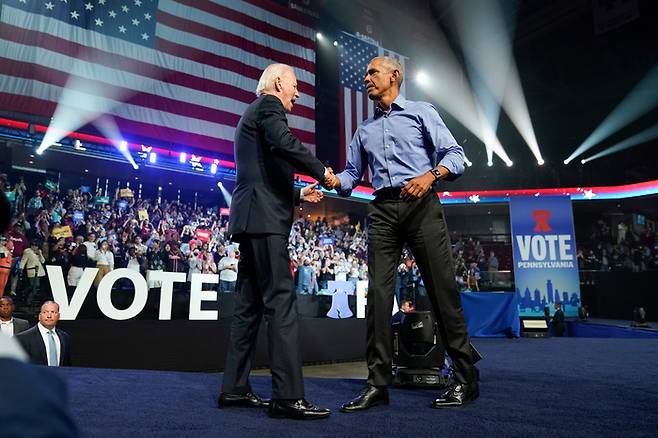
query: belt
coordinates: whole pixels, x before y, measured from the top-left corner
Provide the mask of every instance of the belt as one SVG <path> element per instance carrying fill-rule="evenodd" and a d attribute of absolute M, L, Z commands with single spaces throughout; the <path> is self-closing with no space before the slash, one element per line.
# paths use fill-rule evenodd
<path fill-rule="evenodd" d="M 374 192 L 375 200 L 400 200 L 400 196 L 402 189 L 401 187 L 387 187 L 378 190 Z"/>

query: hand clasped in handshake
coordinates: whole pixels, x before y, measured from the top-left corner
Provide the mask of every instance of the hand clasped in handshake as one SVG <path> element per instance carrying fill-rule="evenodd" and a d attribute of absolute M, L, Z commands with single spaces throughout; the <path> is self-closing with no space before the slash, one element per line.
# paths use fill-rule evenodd
<path fill-rule="evenodd" d="M 334 173 L 333 169 L 331 167 L 327 167 L 327 171 L 324 180 L 322 184 L 327 190 L 330 190 L 338 188 L 342 185 L 339 179 Z"/>

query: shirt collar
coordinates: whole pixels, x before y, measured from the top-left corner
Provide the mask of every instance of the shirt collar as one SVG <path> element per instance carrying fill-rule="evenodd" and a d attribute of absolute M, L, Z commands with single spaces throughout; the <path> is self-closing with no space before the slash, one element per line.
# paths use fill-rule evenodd
<path fill-rule="evenodd" d="M 13 323 L 13 317 L 8 321 L 4 321 L 0 320 L 0 324 L 5 325 L 7 325 Z"/>
<path fill-rule="evenodd" d="M 38 325 L 39 330 L 43 335 L 47 335 L 47 333 L 51 330 L 43 326 L 40 322 L 36 324 Z M 56 332 L 56 328 L 54 328 L 52 330 L 54 334 Z"/>
<path fill-rule="evenodd" d="M 404 110 L 405 107 L 407 102 L 406 98 L 405 98 L 400 94 L 398 94 L 398 95 L 391 104 L 391 109 L 395 108 L 400 110 Z M 378 103 L 376 107 L 375 113 L 376 117 L 378 117 L 384 115 L 385 113 Z"/>

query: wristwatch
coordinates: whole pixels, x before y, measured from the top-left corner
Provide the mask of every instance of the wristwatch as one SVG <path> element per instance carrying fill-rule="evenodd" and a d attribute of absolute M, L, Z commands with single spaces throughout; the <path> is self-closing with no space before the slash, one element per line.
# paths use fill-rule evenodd
<path fill-rule="evenodd" d="M 435 178 L 436 181 L 440 180 L 442 177 L 442 175 L 438 169 L 434 168 L 429 171 L 432 173 Z"/>

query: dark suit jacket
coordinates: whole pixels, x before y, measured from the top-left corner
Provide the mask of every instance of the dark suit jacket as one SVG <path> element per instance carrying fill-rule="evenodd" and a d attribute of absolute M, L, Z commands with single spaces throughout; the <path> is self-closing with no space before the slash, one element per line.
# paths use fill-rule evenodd
<path fill-rule="evenodd" d="M 236 184 L 233 192 L 228 233 L 235 235 L 246 234 L 289 234 L 292 223 L 295 203 L 300 192 L 294 190 L 294 170 L 308 175 L 321 182 L 324 176 L 324 165 L 290 132 L 282 103 L 276 96 L 262 95 L 247 108 L 238 125 L 235 137 Z"/>
<path fill-rule="evenodd" d="M 45 436 L 56 437 L 76 437 L 81 436 L 69 412 L 67 387 L 64 381 L 54 370 L 35 366 L 12 359 L 0 357 L 0 376 L 2 376 L 2 400 L 11 401 L 3 404 L 0 414 L 1 435 L 9 437 Z"/>
<path fill-rule="evenodd" d="M 43 339 L 37 325 L 15 336 L 15 338 L 21 345 L 29 357 L 32 363 L 42 365 L 48 365 L 46 349 Z M 55 328 L 55 331 L 59 338 L 61 346 L 61 351 L 59 361 L 60 366 L 71 366 L 70 343 L 70 336 L 61 329 Z"/>
<path fill-rule="evenodd" d="M 28 321 L 23 319 L 13 317 L 14 331 L 14 335 L 16 335 L 29 329 L 30 326 Z"/>

